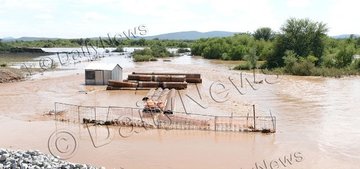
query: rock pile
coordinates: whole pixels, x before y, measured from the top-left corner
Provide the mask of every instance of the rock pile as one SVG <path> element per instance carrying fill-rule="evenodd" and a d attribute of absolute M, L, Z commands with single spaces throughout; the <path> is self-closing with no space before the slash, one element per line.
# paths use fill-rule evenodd
<path fill-rule="evenodd" d="M 20 151 L 18 150 L 16 151 L 4 149 L 0 149 L 0 169 L 96 169 L 99 167 L 96 167 L 84 164 L 76 164 L 61 160 L 51 155 L 45 154 L 38 151 L 37 150 L 33 151 L 32 150 L 28 151 Z"/>

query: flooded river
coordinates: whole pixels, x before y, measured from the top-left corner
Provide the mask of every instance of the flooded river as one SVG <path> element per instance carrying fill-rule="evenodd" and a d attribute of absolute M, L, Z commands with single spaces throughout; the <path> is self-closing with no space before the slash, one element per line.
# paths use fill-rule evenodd
<path fill-rule="evenodd" d="M 241 83 L 240 72 L 229 69 L 237 62 L 232 62 L 205 60 L 197 57 L 185 56 L 174 58 L 169 62 L 133 63 L 127 56 L 114 55 L 102 59 L 102 62 L 118 63 L 124 67 L 124 76 L 134 71 L 143 72 L 175 72 L 202 73 L 203 84 L 198 87 L 202 97 L 201 104 L 207 105 L 205 109 L 189 102 L 187 111 L 205 113 L 217 113 L 245 115 L 251 110 L 251 105 L 255 104 L 259 115 L 275 115 L 277 120 L 277 132 L 273 134 L 201 131 L 161 130 L 140 130 L 126 138 L 119 136 L 117 128 L 107 128 L 103 127 L 87 129 L 76 124 L 63 123 L 55 122 L 43 114 L 54 109 L 54 102 L 60 102 L 83 105 L 110 106 L 127 106 L 134 107 L 136 102 L 146 95 L 147 91 L 106 91 L 104 86 L 85 86 L 83 68 L 88 63 L 81 63 L 73 69 L 64 71 L 48 72 L 23 82 L 0 84 L 0 124 L 1 130 L 0 147 L 15 149 L 38 149 L 49 154 L 48 139 L 55 130 L 66 129 L 76 136 L 76 152 L 67 160 L 79 163 L 88 163 L 109 168 L 140 169 L 181 169 L 185 168 L 216 169 L 250 169 L 281 168 L 306 169 L 313 168 L 356 169 L 360 160 L 360 104 L 360 77 L 331 78 L 315 77 L 282 76 L 278 78 L 270 75 L 256 74 L 255 81 L 264 80 L 259 84 L 253 84 L 254 89 L 248 84 L 245 78 L 252 82 L 254 77 L 249 73 L 243 73 L 243 88 L 239 87 Z M 215 82 L 223 83 L 229 93 L 229 100 L 223 103 L 215 102 L 209 95 L 209 87 Z M 195 86 L 189 86 L 187 94 L 197 98 Z M 229 82 L 229 77 L 237 84 L 239 91 Z M 105 136 L 109 130 L 111 137 Z M 177 106 L 178 110 L 183 111 L 181 107 Z"/>

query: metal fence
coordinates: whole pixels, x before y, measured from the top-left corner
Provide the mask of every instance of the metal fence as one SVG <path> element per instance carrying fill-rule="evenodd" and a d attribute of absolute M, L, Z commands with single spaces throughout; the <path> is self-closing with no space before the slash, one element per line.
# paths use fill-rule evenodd
<path fill-rule="evenodd" d="M 172 114 L 165 114 L 158 110 L 145 110 L 140 108 L 124 107 L 115 107 L 111 106 L 107 107 L 95 106 L 84 106 L 55 102 L 55 120 L 64 122 L 84 124 L 92 123 L 99 125 L 111 125 L 118 126 L 139 127 L 163 129 L 192 130 L 228 131 L 235 132 L 276 132 L 276 117 L 272 116 L 220 116 L 191 113 L 175 112 Z"/>

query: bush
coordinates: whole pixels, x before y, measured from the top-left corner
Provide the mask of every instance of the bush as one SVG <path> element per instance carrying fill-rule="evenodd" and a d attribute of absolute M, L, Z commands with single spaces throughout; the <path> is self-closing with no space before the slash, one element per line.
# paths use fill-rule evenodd
<path fill-rule="evenodd" d="M 250 64 L 247 62 L 243 62 L 245 63 L 242 63 L 233 68 L 235 70 L 250 70 L 251 68 Z"/>
<path fill-rule="evenodd" d="M 158 60 L 154 57 L 150 55 L 145 55 L 135 54 L 137 55 L 133 55 L 133 61 L 136 62 L 153 61 L 157 61 Z"/>
<path fill-rule="evenodd" d="M 140 50 L 135 50 L 133 53 L 133 55 L 152 55 L 152 50 L 147 48 Z"/>
<path fill-rule="evenodd" d="M 287 51 L 286 50 L 285 55 L 283 58 L 285 66 L 284 67 L 284 71 L 287 73 L 292 73 L 292 70 L 294 66 L 298 60 L 296 55 L 293 51 L 289 50 L 291 51 Z"/>
<path fill-rule="evenodd" d="M 350 67 L 351 69 L 360 71 L 360 59 L 356 59 L 351 63 Z"/>
<path fill-rule="evenodd" d="M 294 75 L 307 76 L 312 75 L 315 68 L 315 64 L 317 60 L 317 58 L 316 57 L 311 55 L 306 57 L 307 58 L 302 57 L 298 59 L 294 52 L 290 51 L 286 51 L 286 56 L 283 57 L 285 65 L 284 70 L 287 73 Z"/>
<path fill-rule="evenodd" d="M 0 67 L 7 67 L 7 64 L 6 63 L 2 63 L 1 62 Z"/>
<path fill-rule="evenodd" d="M 298 61 L 300 62 L 295 63 L 295 64 L 292 69 L 292 73 L 293 75 L 308 76 L 312 75 L 313 72 L 315 67 L 315 63 L 314 63 L 307 59 L 309 58 L 304 59 L 306 58 L 302 58 Z"/>
<path fill-rule="evenodd" d="M 320 64 L 324 67 L 325 67 L 329 68 L 336 67 L 336 63 L 335 54 L 326 54 L 328 55 L 324 55 L 322 58 L 322 64 Z"/>
<path fill-rule="evenodd" d="M 168 50 L 167 51 L 166 47 L 160 44 L 154 44 L 156 45 L 152 45 L 149 50 L 151 51 L 151 52 L 150 56 L 151 55 L 158 58 L 158 57 L 162 58 L 164 57 L 168 57 L 172 56 Z"/>
<path fill-rule="evenodd" d="M 339 68 L 343 68 L 351 64 L 353 57 L 354 53 L 355 55 L 355 50 L 353 46 L 347 46 L 349 47 L 344 47 L 337 53 L 335 57 L 336 59 L 336 66 Z"/>
<path fill-rule="evenodd" d="M 189 52 L 191 51 L 187 48 L 179 48 L 178 50 L 177 48 L 177 53 L 184 53 Z"/>
<path fill-rule="evenodd" d="M 118 46 L 113 52 L 125 52 L 122 46 Z"/>
<path fill-rule="evenodd" d="M 222 60 L 231 60 L 231 58 L 227 53 L 223 53 L 221 57 Z"/>

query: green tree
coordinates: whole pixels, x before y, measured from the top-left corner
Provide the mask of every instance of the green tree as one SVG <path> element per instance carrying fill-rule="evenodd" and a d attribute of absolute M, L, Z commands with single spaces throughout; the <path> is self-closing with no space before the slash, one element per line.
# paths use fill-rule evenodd
<path fill-rule="evenodd" d="M 256 40 L 258 40 L 262 39 L 266 41 L 270 40 L 274 38 L 274 32 L 270 29 L 272 28 L 266 27 L 261 27 L 263 28 L 258 28 L 254 33 L 253 35 Z"/>
<path fill-rule="evenodd" d="M 279 66 L 283 66 L 284 62 L 282 57 L 287 50 L 291 50 L 300 57 L 306 57 L 310 55 L 314 55 L 319 61 L 323 54 L 325 45 L 324 44 L 324 38 L 326 38 L 326 33 L 328 30 L 325 23 L 318 22 L 314 22 L 308 19 L 301 19 L 290 18 L 286 22 L 281 28 L 281 33 L 276 39 L 274 52 L 273 56 L 269 57 L 267 61 L 270 67 L 275 67 L 275 65 Z"/>
<path fill-rule="evenodd" d="M 255 69 L 257 65 L 257 61 L 259 57 L 256 55 L 256 48 L 251 48 L 248 55 L 246 55 L 245 59 L 246 59 L 248 64 L 250 68 L 251 69 Z"/>

